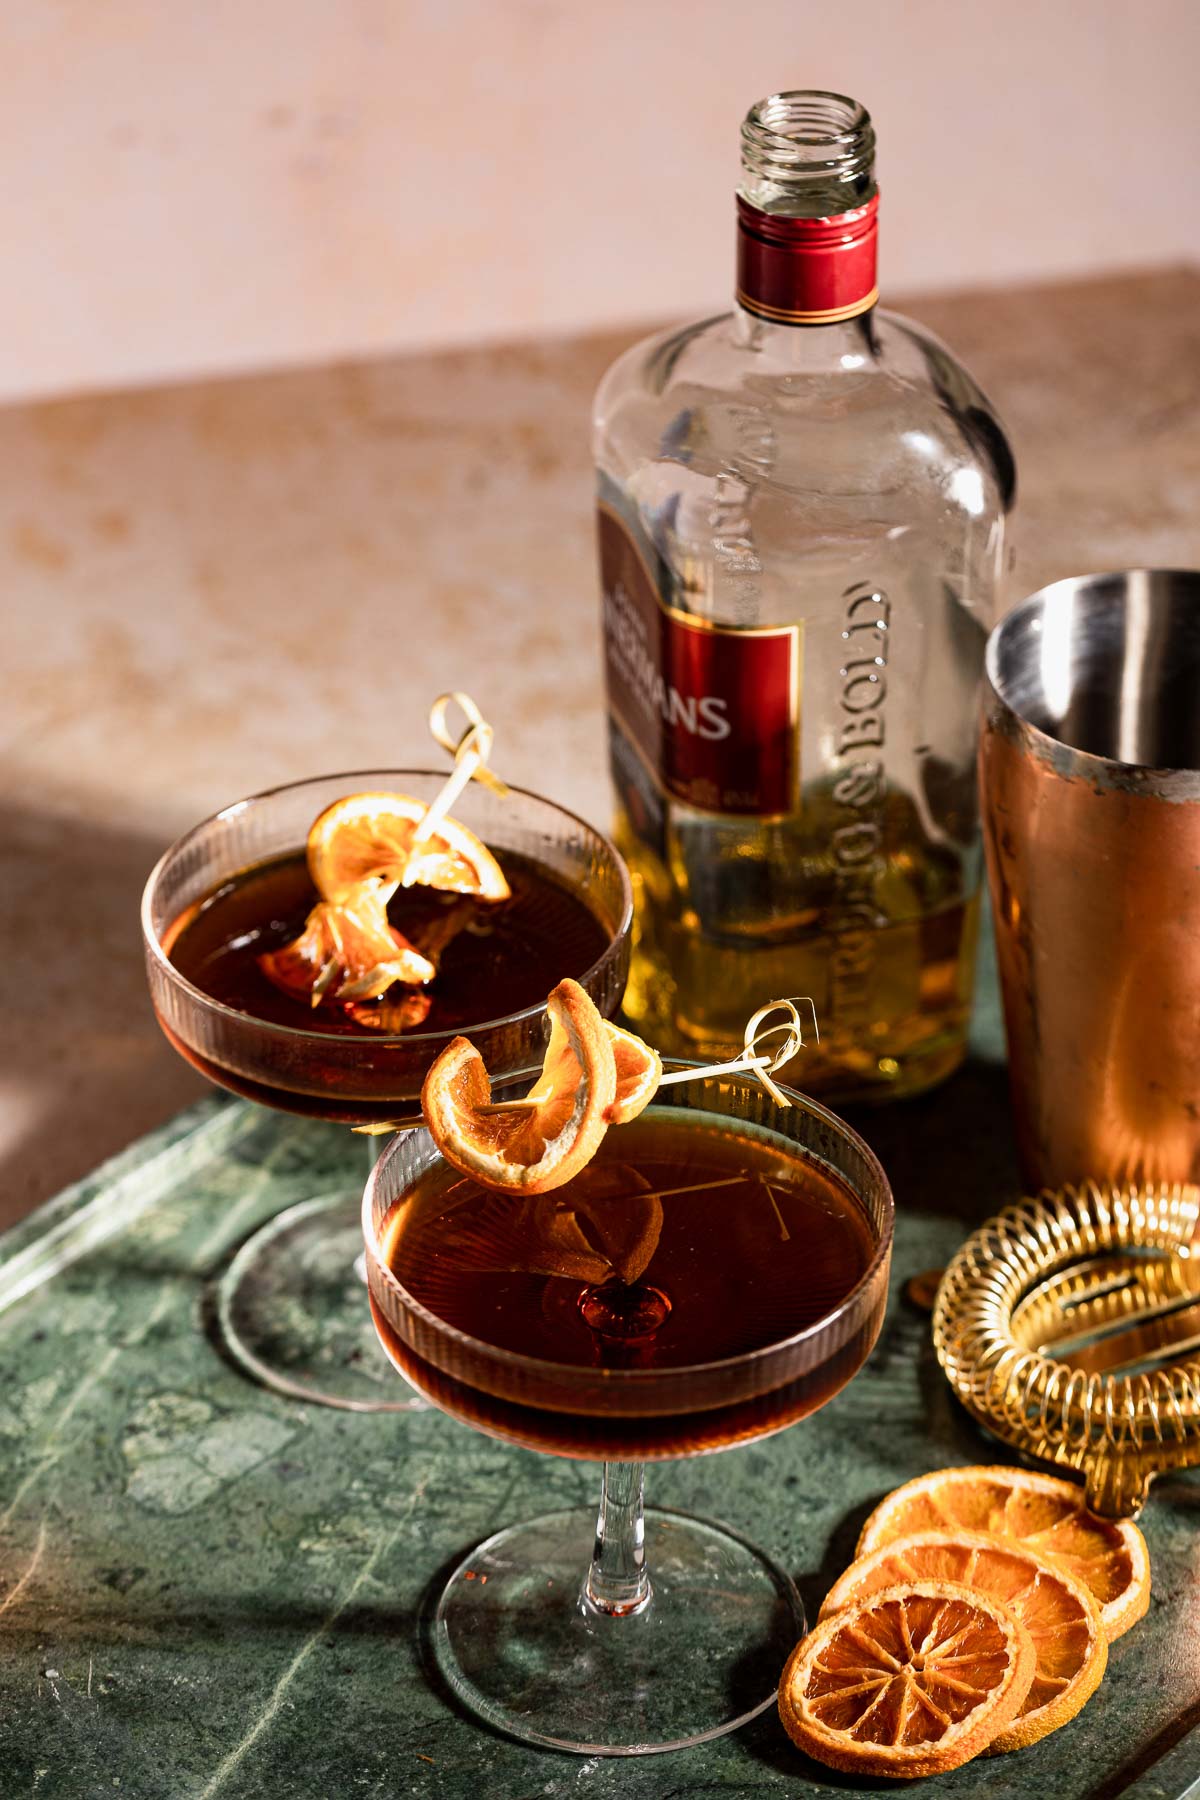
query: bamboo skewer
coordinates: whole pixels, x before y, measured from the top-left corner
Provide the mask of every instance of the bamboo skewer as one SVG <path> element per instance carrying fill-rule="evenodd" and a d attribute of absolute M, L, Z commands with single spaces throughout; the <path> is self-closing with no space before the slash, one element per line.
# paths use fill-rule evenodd
<path fill-rule="evenodd" d="M 430 714 L 430 730 L 436 741 L 454 757 L 454 765 L 443 787 L 431 802 L 415 828 L 410 841 L 410 850 L 428 839 L 472 779 L 477 779 L 501 796 L 508 792 L 507 786 L 487 767 L 494 741 L 494 731 L 470 696 L 460 690 L 441 694 L 434 702 Z M 468 720 L 467 729 L 456 739 L 452 738 L 447 725 L 447 714 L 451 703 L 456 703 Z M 414 859 L 410 855 L 400 886 L 410 886 Z"/>
<path fill-rule="evenodd" d="M 769 1001 L 750 1018 L 745 1029 L 743 1051 L 738 1057 L 719 1063 L 670 1071 L 660 1076 L 659 1088 L 731 1073 L 752 1073 L 775 1102 L 785 1108 L 792 1104 L 771 1078 L 804 1047 L 804 1028 L 798 1007 L 805 1004 L 811 1012 L 814 1040 L 820 1042 L 814 1001 L 808 995 Z M 482 1114 L 491 1116 L 535 1111 L 547 1096 L 538 1096 L 536 1090 L 520 1099 L 489 1103 L 477 1109 Z M 759 1046 L 782 1033 L 786 1034 L 783 1042 L 771 1055 L 759 1054 Z M 765 1023 L 777 1011 L 786 1015 L 773 1024 Z"/>

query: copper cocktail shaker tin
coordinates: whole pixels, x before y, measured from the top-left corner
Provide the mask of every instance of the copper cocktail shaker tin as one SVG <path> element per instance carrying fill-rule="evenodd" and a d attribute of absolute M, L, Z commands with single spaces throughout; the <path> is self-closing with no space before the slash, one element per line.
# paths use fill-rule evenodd
<path fill-rule="evenodd" d="M 1200 1181 L 1200 572 L 1134 571 L 1060 581 L 1031 596 L 1006 617 L 988 639 L 983 693 L 980 780 L 1018 1143 L 1026 1177 L 1033 1188 L 1081 1180 Z"/>

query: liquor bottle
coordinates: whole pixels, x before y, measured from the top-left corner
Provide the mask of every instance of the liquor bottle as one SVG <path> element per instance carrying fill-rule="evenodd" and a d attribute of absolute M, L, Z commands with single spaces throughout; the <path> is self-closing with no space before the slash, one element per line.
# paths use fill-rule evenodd
<path fill-rule="evenodd" d="M 820 1024 L 820 1046 L 805 1051 L 795 1077 L 810 1091 L 856 1100 L 917 1092 L 948 1074 L 962 1058 L 973 978 L 981 866 L 974 774 L 977 678 L 1003 564 L 1016 473 L 1002 426 L 978 386 L 929 331 L 877 307 L 874 131 L 864 107 L 836 93 L 778 93 L 753 106 L 742 128 L 743 184 L 738 194 L 737 305 L 732 312 L 654 336 L 621 356 L 597 392 L 598 527 L 616 836 L 635 878 L 635 949 L 624 1011 L 661 1048 L 708 1058 L 739 1048 L 746 1018 L 769 996 L 811 995 Z"/>

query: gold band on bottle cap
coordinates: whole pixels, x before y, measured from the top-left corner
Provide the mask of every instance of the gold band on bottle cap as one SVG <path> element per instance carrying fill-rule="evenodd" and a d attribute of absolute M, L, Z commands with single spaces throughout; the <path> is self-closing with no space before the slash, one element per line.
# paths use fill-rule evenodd
<path fill-rule="evenodd" d="M 825 324 L 848 320 L 869 310 L 878 302 L 879 292 L 877 285 L 867 294 L 853 303 L 836 309 L 807 311 L 789 309 L 771 306 L 750 296 L 743 290 L 739 289 L 736 296 L 739 304 L 747 311 L 772 322 L 792 324 Z"/>

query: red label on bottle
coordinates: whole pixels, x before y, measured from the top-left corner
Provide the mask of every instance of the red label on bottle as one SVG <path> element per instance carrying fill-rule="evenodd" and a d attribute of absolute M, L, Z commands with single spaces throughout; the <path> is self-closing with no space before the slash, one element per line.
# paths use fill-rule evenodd
<path fill-rule="evenodd" d="M 661 596 L 639 548 L 621 519 L 604 504 L 597 510 L 608 700 L 613 722 L 638 753 L 660 790 L 704 812 L 775 817 L 795 811 L 798 802 L 799 754 L 800 627 L 742 628 L 715 625 L 671 607 Z"/>
<path fill-rule="evenodd" d="M 861 207 L 830 218 L 802 218 L 766 213 L 738 195 L 738 302 L 748 310 L 774 322 L 798 324 L 832 323 L 864 312 L 877 301 L 876 267 L 878 194 Z"/>

